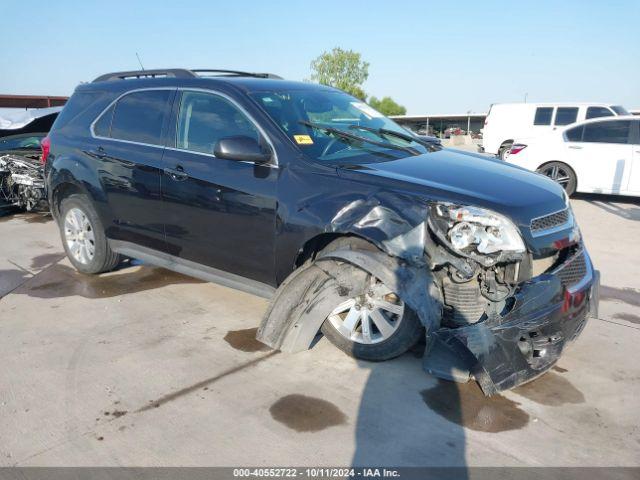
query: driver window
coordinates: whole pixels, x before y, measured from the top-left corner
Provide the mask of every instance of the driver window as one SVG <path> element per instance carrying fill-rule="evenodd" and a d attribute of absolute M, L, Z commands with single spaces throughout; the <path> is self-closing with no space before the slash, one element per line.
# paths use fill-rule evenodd
<path fill-rule="evenodd" d="M 214 94 L 204 92 L 184 91 L 182 95 L 177 124 L 176 148 L 200 153 L 213 154 L 216 143 L 222 138 L 234 136 L 248 136 L 260 142 L 260 135 L 256 128 L 246 116 L 234 105 L 224 98 Z"/>

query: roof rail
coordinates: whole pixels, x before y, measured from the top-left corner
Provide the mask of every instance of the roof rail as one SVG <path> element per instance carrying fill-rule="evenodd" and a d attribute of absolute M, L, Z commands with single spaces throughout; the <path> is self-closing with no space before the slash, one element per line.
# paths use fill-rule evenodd
<path fill-rule="evenodd" d="M 193 71 L 185 69 L 155 69 L 151 70 L 143 70 L 131 71 L 115 72 L 102 75 L 93 80 L 93 82 L 109 81 L 116 80 L 121 80 L 133 78 L 151 78 L 162 77 L 185 78 L 193 78 L 198 76 Z"/>
<path fill-rule="evenodd" d="M 205 74 L 200 76 L 207 76 L 206 74 L 213 74 L 212 77 L 215 74 L 219 74 L 231 76 L 238 76 L 245 77 L 245 76 L 261 78 L 280 79 L 283 78 L 275 74 L 267 73 L 260 73 L 240 71 L 233 70 L 215 69 L 192 69 L 191 72 L 198 74 Z"/>

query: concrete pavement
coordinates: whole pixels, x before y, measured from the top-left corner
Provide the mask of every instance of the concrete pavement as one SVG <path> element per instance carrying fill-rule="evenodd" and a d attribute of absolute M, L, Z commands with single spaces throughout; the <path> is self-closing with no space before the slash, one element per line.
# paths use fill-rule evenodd
<path fill-rule="evenodd" d="M 252 338 L 268 302 L 250 295 L 147 266 L 130 267 L 94 278 L 77 274 L 63 256 L 57 228 L 48 217 L 24 214 L 0 219 L 0 399 L 0 466 L 33 466 L 396 465 L 547 465 L 562 466 L 639 465 L 640 433 L 640 365 L 637 352 L 640 339 L 640 246 L 640 204 L 597 197 L 584 197 L 572 202 L 589 250 L 602 275 L 603 291 L 600 318 L 592 320 L 553 370 L 531 384 L 487 400 L 474 384 L 460 385 L 438 381 L 422 372 L 419 350 L 381 365 L 354 361 L 322 339 L 312 350 L 292 356 L 270 351 Z"/>

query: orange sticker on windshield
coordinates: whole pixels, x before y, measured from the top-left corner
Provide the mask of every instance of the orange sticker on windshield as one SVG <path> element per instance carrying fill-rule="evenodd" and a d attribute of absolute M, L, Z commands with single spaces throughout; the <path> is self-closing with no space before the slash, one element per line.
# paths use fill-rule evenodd
<path fill-rule="evenodd" d="M 313 144 L 313 142 L 312 138 L 308 135 L 294 135 L 294 139 L 298 145 L 308 145 Z"/>

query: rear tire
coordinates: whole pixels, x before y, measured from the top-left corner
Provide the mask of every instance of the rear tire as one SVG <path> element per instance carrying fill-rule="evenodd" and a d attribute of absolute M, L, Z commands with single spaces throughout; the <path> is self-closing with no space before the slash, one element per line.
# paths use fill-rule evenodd
<path fill-rule="evenodd" d="M 369 291 L 374 295 L 348 299 L 336 295 L 336 308 L 323 323 L 321 330 L 327 339 L 346 354 L 358 359 L 370 361 L 385 361 L 404 354 L 420 340 L 424 334 L 424 329 L 416 314 L 393 292 L 371 275 Z M 322 250 L 322 254 L 341 249 L 362 250 L 377 250 L 373 245 L 357 237 L 344 237 L 336 240 Z"/>
<path fill-rule="evenodd" d="M 550 162 L 540 166 L 537 170 L 537 172 L 543 174 L 561 185 L 566 192 L 568 196 L 572 196 L 575 192 L 577 187 L 577 177 L 573 169 L 566 164 L 561 162 Z"/>
<path fill-rule="evenodd" d="M 113 252 L 109 246 L 104 230 L 96 211 L 88 197 L 81 194 L 73 194 L 61 201 L 59 226 L 63 245 L 68 258 L 77 270 L 86 274 L 96 274 L 111 271 L 121 262 L 121 256 Z"/>
<path fill-rule="evenodd" d="M 501 160 L 505 161 L 508 153 L 511 148 L 513 144 L 512 142 L 504 142 L 500 147 L 498 154 L 498 156 Z"/>

